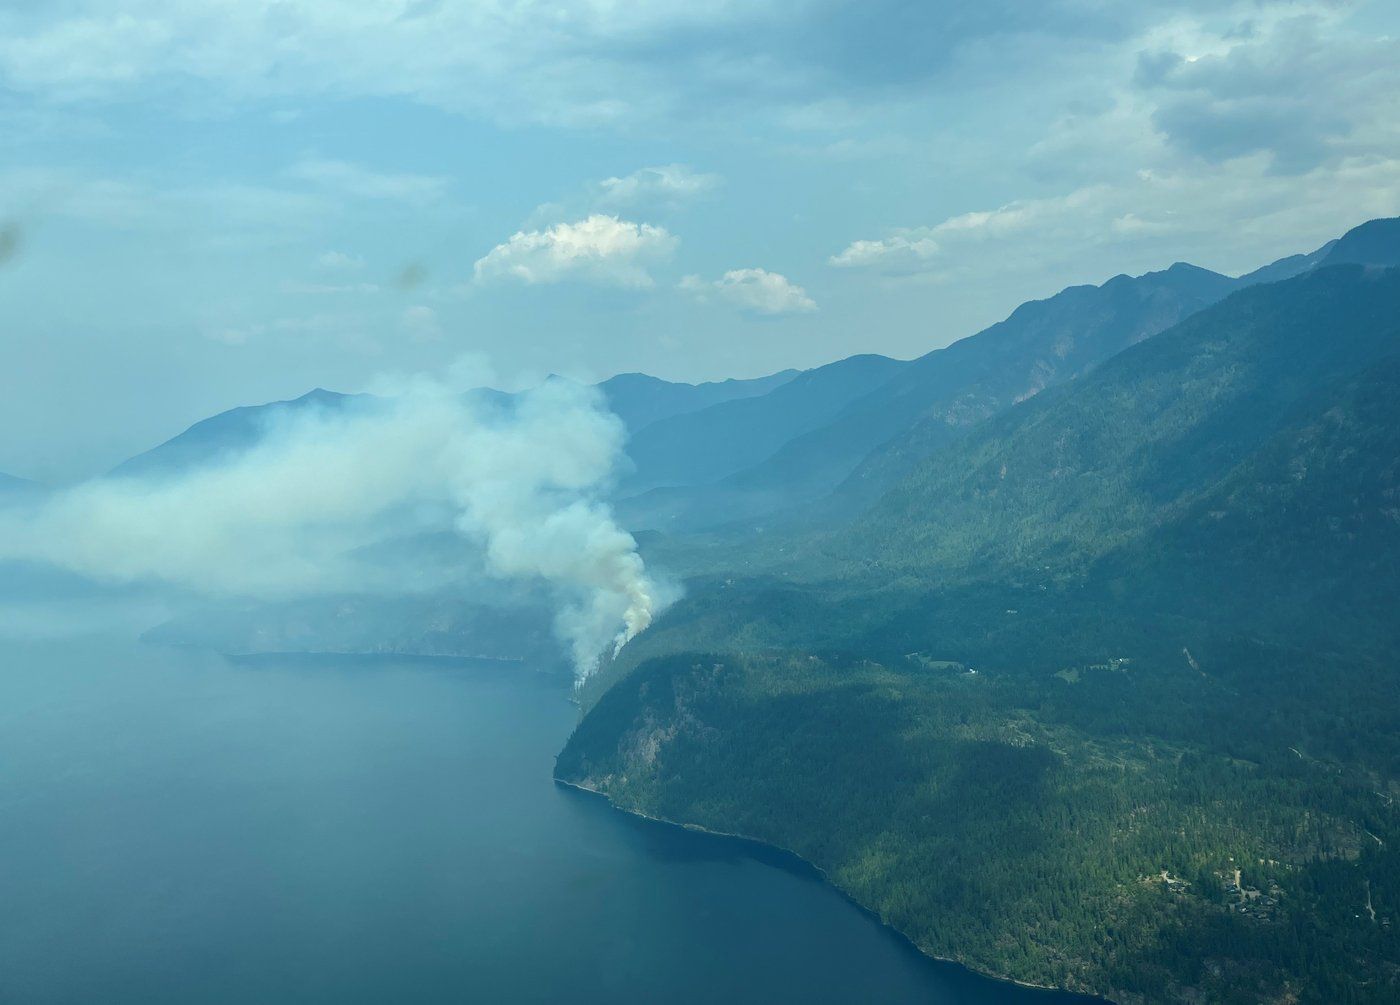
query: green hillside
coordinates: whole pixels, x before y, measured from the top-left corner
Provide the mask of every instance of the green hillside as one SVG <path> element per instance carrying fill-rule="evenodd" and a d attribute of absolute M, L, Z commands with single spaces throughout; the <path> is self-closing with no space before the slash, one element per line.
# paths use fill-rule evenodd
<path fill-rule="evenodd" d="M 558 772 L 633 809 L 765 839 L 800 852 L 927 951 L 994 973 L 1142 1002 L 1393 1002 L 1400 996 L 1400 692 L 1395 671 L 1400 654 L 1400 271 L 1338 265 L 1237 293 L 1080 377 L 998 414 L 917 464 L 897 487 L 850 525 L 819 536 L 751 540 L 742 564 L 705 578 L 584 695 L 590 709 L 559 759 Z"/>

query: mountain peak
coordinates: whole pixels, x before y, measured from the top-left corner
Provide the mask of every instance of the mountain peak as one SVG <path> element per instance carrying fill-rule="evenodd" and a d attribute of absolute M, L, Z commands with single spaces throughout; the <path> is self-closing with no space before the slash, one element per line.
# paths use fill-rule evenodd
<path fill-rule="evenodd" d="M 293 400 L 294 403 L 321 404 L 336 403 L 346 396 L 341 393 L 328 390 L 318 386 Z"/>
<path fill-rule="evenodd" d="M 1400 265 L 1400 217 L 1375 219 L 1362 224 L 1349 231 L 1338 240 L 1321 263 L 1322 267 L 1340 264 L 1354 264 L 1386 267 Z"/>

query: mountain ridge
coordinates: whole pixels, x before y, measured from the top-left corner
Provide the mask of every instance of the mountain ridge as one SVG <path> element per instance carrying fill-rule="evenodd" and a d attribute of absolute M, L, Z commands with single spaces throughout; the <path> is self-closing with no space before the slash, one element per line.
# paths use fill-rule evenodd
<path fill-rule="evenodd" d="M 1117 275 L 1100 284 L 1071 286 L 1047 298 L 1022 303 L 1001 322 L 910 361 L 884 384 L 849 402 L 828 424 L 793 437 L 760 462 L 707 485 L 655 488 L 619 501 L 619 510 L 631 527 L 672 532 L 703 529 L 737 520 L 760 520 L 783 510 L 812 504 L 829 492 L 835 495 L 817 509 L 849 515 L 887 489 L 911 463 L 1007 405 L 1084 372 L 1129 345 L 1153 335 L 1244 286 L 1289 278 L 1317 265 L 1338 242 L 1331 242 L 1310 254 L 1290 256 L 1235 279 L 1182 261 L 1138 276 Z M 1015 344 L 1019 357 L 1007 350 Z"/>

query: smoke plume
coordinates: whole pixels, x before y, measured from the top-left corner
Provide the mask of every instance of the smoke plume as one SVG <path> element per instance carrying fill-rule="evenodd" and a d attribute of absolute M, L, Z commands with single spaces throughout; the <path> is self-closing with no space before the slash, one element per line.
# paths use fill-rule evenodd
<path fill-rule="evenodd" d="M 173 473 L 98 479 L 0 513 L 0 558 L 46 563 L 108 583 L 162 582 L 213 596 L 275 600 L 353 591 L 398 593 L 439 588 L 444 569 L 483 567 L 494 578 L 544 582 L 560 600 L 556 626 L 581 678 L 651 623 L 657 594 L 631 536 L 616 525 L 602 496 L 623 449 L 624 428 L 593 389 L 555 379 L 504 402 L 455 393 L 435 381 L 418 378 L 336 408 L 304 408 L 272 418 L 256 445 L 224 460 Z M 430 569 L 382 560 L 401 541 L 437 533 L 455 552 Z"/>

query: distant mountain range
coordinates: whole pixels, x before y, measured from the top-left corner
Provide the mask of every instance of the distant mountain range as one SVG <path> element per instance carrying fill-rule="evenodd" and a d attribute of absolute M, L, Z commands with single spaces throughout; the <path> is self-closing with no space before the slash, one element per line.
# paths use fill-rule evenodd
<path fill-rule="evenodd" d="M 235 408 L 197 422 L 178 435 L 118 465 L 109 473 L 114 476 L 146 476 L 185 470 L 229 457 L 256 444 L 279 417 L 309 409 L 335 411 L 352 401 L 370 399 L 370 395 L 341 393 L 317 388 L 295 399 Z M 597 385 L 609 407 L 633 433 L 653 423 L 722 403 L 765 394 L 791 381 L 800 371 L 789 370 L 752 380 L 732 379 L 695 385 L 668 381 L 638 373 L 620 374 Z M 487 388 L 467 393 L 489 406 L 506 407 L 514 396 Z"/>
<path fill-rule="evenodd" d="M 838 493 L 824 505 L 849 515 L 876 498 L 916 463 L 984 419 L 1063 381 L 1074 379 L 1115 354 L 1248 286 L 1285 279 L 1328 263 L 1386 264 L 1395 238 L 1390 221 L 1374 221 L 1313 252 L 1288 257 L 1236 279 L 1183 263 L 1138 277 L 1118 276 L 1099 286 L 1074 286 L 1048 299 L 1023 304 L 1005 320 L 977 334 L 892 369 L 889 379 L 872 388 L 828 386 L 827 401 L 840 403 L 828 421 L 795 435 L 757 462 L 715 478 L 714 467 L 684 470 L 676 463 L 653 491 L 621 500 L 619 508 L 630 527 L 677 532 L 715 527 L 734 520 L 752 521 Z M 786 413 L 786 403 L 776 396 L 744 403 L 749 423 L 733 422 L 738 431 Z M 665 453 L 663 430 L 651 430 L 646 447 L 648 455 Z M 715 421 L 711 437 L 724 437 L 727 424 Z M 842 373 L 840 362 L 827 368 L 834 377 Z"/>
<path fill-rule="evenodd" d="M 718 403 L 701 410 L 672 416 L 643 428 L 631 437 L 627 452 L 636 470 L 622 485 L 623 495 L 660 486 L 695 485 L 711 482 L 765 460 L 788 442 L 828 424 L 852 399 L 881 386 L 909 364 L 878 355 L 859 355 L 804 372 L 766 394 Z"/>
<path fill-rule="evenodd" d="M 726 402 L 742 400 L 767 394 L 793 380 L 801 372 L 793 368 L 770 375 L 753 379 L 734 379 L 696 384 L 672 382 L 640 373 L 619 374 L 598 384 L 610 409 L 622 420 L 630 431 L 637 432 L 657 422 L 684 414 L 694 413 Z"/>
<path fill-rule="evenodd" d="M 36 482 L 0 472 L 0 497 L 8 496 L 27 495 L 46 491 L 45 487 Z"/>

